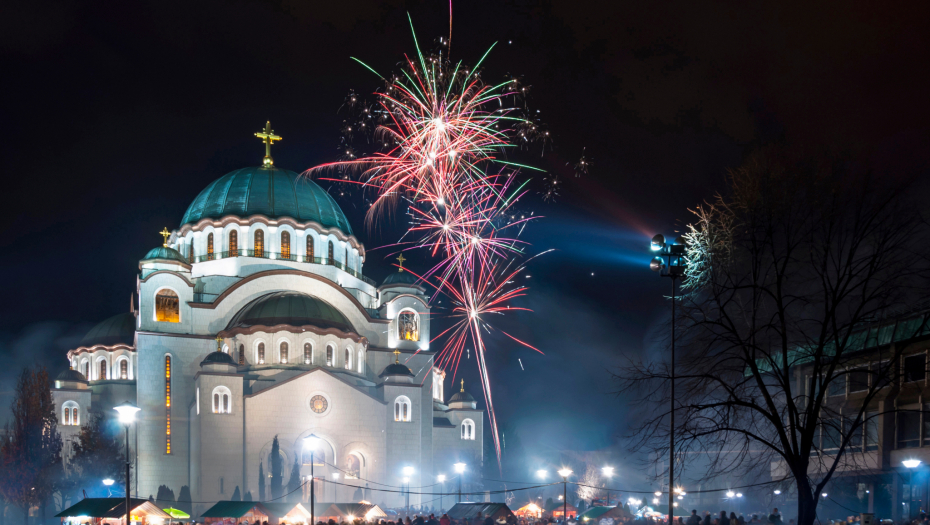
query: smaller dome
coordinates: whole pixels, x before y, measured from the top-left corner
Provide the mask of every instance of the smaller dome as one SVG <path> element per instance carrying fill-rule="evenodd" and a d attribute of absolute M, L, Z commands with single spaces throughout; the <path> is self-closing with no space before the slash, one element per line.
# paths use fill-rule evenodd
<path fill-rule="evenodd" d="M 162 246 L 150 250 L 142 260 L 143 261 L 162 259 L 163 260 L 175 260 L 185 264 L 189 264 L 188 260 L 179 252 L 172 248 Z"/>
<path fill-rule="evenodd" d="M 116 315 L 98 324 L 88 332 L 80 342 L 80 346 L 85 347 L 96 345 L 112 346 L 118 344 L 122 344 L 130 346 L 134 344 L 134 334 L 136 326 L 135 315 L 131 312 L 126 312 Z"/>
<path fill-rule="evenodd" d="M 66 369 L 57 376 L 55 380 L 62 381 L 74 381 L 87 382 L 86 378 L 83 374 L 76 370 L 72 369 Z"/>
<path fill-rule="evenodd" d="M 460 391 L 452 396 L 449 401 L 449 403 L 460 402 L 467 402 L 471 403 L 475 402 L 475 398 L 468 393 L 464 391 Z"/>
<path fill-rule="evenodd" d="M 381 286 L 398 285 L 408 285 L 423 288 L 422 281 L 415 275 L 408 271 L 400 271 L 398 272 L 393 272 L 386 277 Z"/>
<path fill-rule="evenodd" d="M 408 367 L 402 364 L 398 363 L 392 363 L 386 367 L 379 377 L 393 376 L 397 376 L 414 377 L 414 375 Z"/>
<path fill-rule="evenodd" d="M 259 297 L 244 306 L 229 322 L 227 330 L 238 328 L 249 328 L 253 326 L 272 326 L 283 324 L 299 327 L 306 326 L 315 326 L 323 329 L 334 328 L 342 331 L 355 333 L 354 328 L 346 317 L 336 308 L 321 299 L 303 293 L 286 291 L 277 291 Z"/>
<path fill-rule="evenodd" d="M 200 364 L 200 366 L 207 364 L 225 364 L 229 365 L 236 366 L 236 363 L 230 355 L 220 351 L 214 351 L 207 355 L 204 359 Z"/>

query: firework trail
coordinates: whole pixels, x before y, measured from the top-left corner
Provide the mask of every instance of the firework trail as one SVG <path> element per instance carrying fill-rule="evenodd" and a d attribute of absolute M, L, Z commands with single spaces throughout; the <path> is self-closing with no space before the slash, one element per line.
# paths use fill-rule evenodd
<path fill-rule="evenodd" d="M 453 299 L 452 326 L 434 338 L 446 341 L 434 360 L 440 368 L 452 368 L 454 377 L 463 354 L 474 346 L 499 466 L 501 450 L 486 358 L 485 336 L 495 331 L 488 318 L 526 309 L 510 306 L 512 300 L 525 294 L 527 288 L 513 283 L 524 265 L 515 262 L 524 259 L 526 244 L 517 238 L 527 222 L 539 216 L 519 214 L 512 208 L 526 193 L 526 183 L 518 180 L 521 169 L 536 169 L 507 161 L 507 152 L 535 140 L 547 143 L 549 134 L 535 118 L 527 118 L 524 101 L 526 90 L 515 78 L 493 85 L 482 81 L 480 67 L 493 45 L 474 68 L 449 60 L 447 51 L 423 54 L 413 32 L 417 55 L 406 56 L 400 72 L 384 79 L 385 87 L 374 93 L 377 101 L 369 107 L 353 92 L 349 92 L 344 107 L 363 107 L 360 118 L 345 120 L 339 160 L 307 170 L 310 175 L 327 170 L 340 175 L 332 180 L 344 187 L 347 181 L 368 191 L 374 196 L 365 219 L 369 227 L 399 204 L 405 203 L 412 223 L 396 247 L 427 250 L 437 263 L 417 278 L 443 294 Z M 380 151 L 359 156 L 351 146 L 353 134 L 367 131 Z M 497 330 L 511 339 L 533 350 L 537 349 L 506 332 Z M 447 50 L 450 40 L 439 42 Z"/>

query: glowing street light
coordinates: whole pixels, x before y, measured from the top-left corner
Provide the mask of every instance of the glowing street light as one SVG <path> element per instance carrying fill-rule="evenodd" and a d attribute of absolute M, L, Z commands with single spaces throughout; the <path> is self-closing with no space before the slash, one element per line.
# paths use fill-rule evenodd
<path fill-rule="evenodd" d="M 539 469 L 541 470 L 537 470 L 536 474 L 539 478 L 544 479 L 546 478 L 548 473 L 547 472 L 545 469 Z"/>
<path fill-rule="evenodd" d="M 127 401 L 120 405 L 113 408 L 118 412 L 118 420 L 125 425 L 126 431 L 126 474 L 125 499 L 126 525 L 130 525 L 130 460 L 129 437 L 129 429 L 131 424 L 135 421 L 135 417 L 140 408 Z"/>
<path fill-rule="evenodd" d="M 563 522 L 567 523 L 567 478 L 574 472 L 570 469 L 564 467 L 558 471 L 558 474 L 563 477 Z"/>
<path fill-rule="evenodd" d="M 402 472 L 404 475 L 403 482 L 406 488 L 405 493 L 405 499 L 406 515 L 409 516 L 409 501 L 410 489 L 409 485 L 410 479 L 414 472 L 414 468 L 410 465 L 402 467 Z"/>
<path fill-rule="evenodd" d="M 614 468 L 609 466 L 604 466 L 606 467 L 602 467 L 602 472 L 605 477 L 610 478 L 614 475 Z M 607 496 L 607 506 L 610 506 L 610 491 L 609 487 L 606 488 Z"/>
<path fill-rule="evenodd" d="M 727 491 L 726 494 L 727 498 L 731 498 L 735 497 L 735 493 L 732 491 Z"/>
<path fill-rule="evenodd" d="M 314 462 L 314 454 L 321 441 L 317 436 L 312 434 L 303 440 L 303 449 L 310 451 L 310 467 L 311 471 L 310 482 L 311 486 L 310 495 L 310 522 L 315 524 L 314 515 L 315 491 Z"/>
<path fill-rule="evenodd" d="M 777 489 L 773 491 L 775 495 L 780 495 L 781 493 L 781 491 Z"/>
<path fill-rule="evenodd" d="M 910 460 L 906 460 L 902 461 L 902 465 L 907 468 L 912 469 L 918 467 L 922 462 L 921 460 L 917 459 L 908 459 Z"/>
<path fill-rule="evenodd" d="M 441 484 L 441 488 L 440 505 L 441 510 L 444 509 L 443 498 L 444 500 L 445 486 L 446 476 L 443 474 L 439 474 L 437 477 L 437 481 Z"/>
<path fill-rule="evenodd" d="M 459 476 L 459 487 L 458 502 L 460 503 L 462 500 L 462 482 L 464 474 L 466 467 L 465 463 L 460 462 L 453 465 L 455 471 Z"/>

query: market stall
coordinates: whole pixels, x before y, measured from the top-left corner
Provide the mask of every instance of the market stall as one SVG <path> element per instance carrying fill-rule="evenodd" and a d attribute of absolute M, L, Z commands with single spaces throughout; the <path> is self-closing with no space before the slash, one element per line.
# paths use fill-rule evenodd
<path fill-rule="evenodd" d="M 266 521 L 271 522 L 268 510 L 260 502 L 246 501 L 220 501 L 201 514 L 201 517 L 207 525 L 217 524 L 224 525 L 252 524 L 256 522 L 262 523 Z"/>
<path fill-rule="evenodd" d="M 62 523 L 77 524 L 110 525 L 123 525 L 125 521 L 125 498 L 85 498 L 54 516 L 61 518 Z M 172 517 L 148 500 L 132 498 L 130 502 L 131 510 L 130 515 L 132 524 L 147 525 L 160 525 L 167 521 Z"/>

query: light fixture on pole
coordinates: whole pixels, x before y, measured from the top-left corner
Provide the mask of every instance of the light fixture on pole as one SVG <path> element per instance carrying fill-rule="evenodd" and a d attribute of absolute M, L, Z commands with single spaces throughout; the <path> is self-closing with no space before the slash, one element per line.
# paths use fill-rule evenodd
<path fill-rule="evenodd" d="M 732 491 L 727 491 L 726 494 L 727 498 L 731 498 L 735 497 L 735 493 Z"/>
<path fill-rule="evenodd" d="M 314 459 L 315 449 L 318 447 L 320 439 L 312 434 L 304 439 L 303 444 L 303 450 L 310 450 L 310 459 L 311 471 L 310 482 L 311 486 L 310 495 L 310 523 L 314 525 L 315 521 L 314 511 L 315 495 Z"/>
<path fill-rule="evenodd" d="M 912 513 L 911 509 L 913 508 L 914 494 L 913 473 L 920 465 L 922 461 L 918 459 L 909 459 L 902 461 L 902 465 L 909 470 L 909 484 L 910 488 L 909 492 L 908 513 L 908 519 Z M 822 496 L 826 499 L 826 493 Z"/>
<path fill-rule="evenodd" d="M 676 280 L 684 275 L 685 241 L 683 237 L 679 237 L 674 244 L 668 245 L 663 235 L 657 233 L 651 241 L 651 250 L 657 253 L 650 263 L 650 269 L 655 272 L 659 272 L 661 276 L 670 278 L 672 283 L 672 306 L 670 376 L 670 387 L 669 438 L 670 442 L 669 459 L 669 489 L 670 487 L 668 514 L 669 525 L 674 525 L 673 498 L 670 491 L 674 485 L 674 464 L 675 428 L 674 421 L 675 399 L 675 318 Z"/>
<path fill-rule="evenodd" d="M 130 497 L 130 461 L 129 430 L 130 426 L 135 420 L 136 415 L 141 409 L 129 402 L 126 402 L 113 408 L 118 412 L 118 418 L 120 422 L 124 424 L 126 430 L 125 434 L 126 474 L 125 497 L 126 525 L 130 525 L 131 520 Z"/>
<path fill-rule="evenodd" d="M 574 472 L 570 469 L 566 468 L 563 468 L 558 471 L 559 475 L 563 477 L 563 522 L 567 522 L 567 477 L 571 475 Z"/>
<path fill-rule="evenodd" d="M 460 462 L 453 465 L 455 471 L 459 476 L 458 502 L 461 503 L 462 499 L 462 480 L 466 468 L 466 464 Z"/>
<path fill-rule="evenodd" d="M 440 507 L 440 511 L 444 511 L 443 499 L 444 501 L 445 484 L 446 476 L 442 474 L 437 476 L 437 481 L 441 484 Z"/>
<path fill-rule="evenodd" d="M 414 472 L 414 468 L 411 466 L 405 466 L 402 470 L 404 476 L 403 480 L 406 487 L 405 492 L 405 500 L 406 514 L 409 518 L 409 501 L 410 489 L 409 485 L 410 479 Z"/>
<path fill-rule="evenodd" d="M 340 472 L 334 472 L 331 474 L 334 481 L 333 486 L 333 501 L 338 503 L 338 480 L 340 477 Z"/>
<path fill-rule="evenodd" d="M 542 469 L 538 469 L 536 473 L 537 475 L 540 479 L 544 479 L 546 478 L 548 474 L 546 470 Z"/>
<path fill-rule="evenodd" d="M 103 485 L 107 487 L 108 493 L 108 497 L 112 497 L 112 493 L 110 488 L 115 482 L 115 480 L 108 478 L 103 480 L 102 481 Z"/>
<path fill-rule="evenodd" d="M 602 472 L 608 479 L 612 478 L 614 472 L 614 468 L 609 466 L 604 466 L 606 467 L 602 467 Z M 606 504 L 609 508 L 610 504 L 610 491 L 609 486 L 607 488 L 606 486 L 607 498 Z"/>

